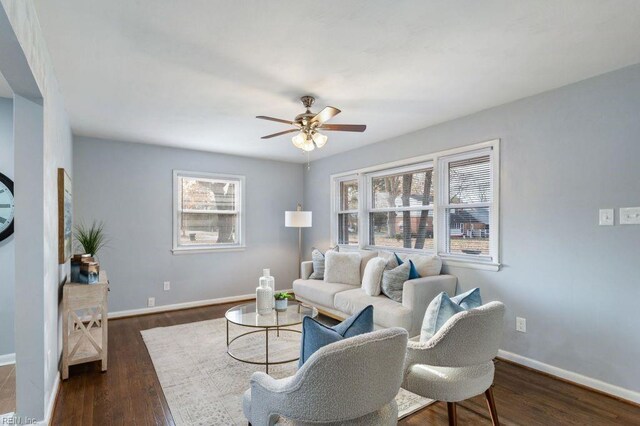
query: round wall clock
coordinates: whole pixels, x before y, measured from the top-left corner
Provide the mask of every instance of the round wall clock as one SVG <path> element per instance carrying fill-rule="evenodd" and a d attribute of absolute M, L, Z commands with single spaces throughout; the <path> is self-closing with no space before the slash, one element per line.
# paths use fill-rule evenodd
<path fill-rule="evenodd" d="M 0 242 L 12 235 L 14 230 L 14 185 L 13 181 L 0 172 Z"/>

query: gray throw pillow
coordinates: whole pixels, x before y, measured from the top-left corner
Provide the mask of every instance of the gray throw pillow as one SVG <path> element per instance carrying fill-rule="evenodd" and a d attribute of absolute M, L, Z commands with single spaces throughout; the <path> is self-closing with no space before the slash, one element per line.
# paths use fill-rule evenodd
<path fill-rule="evenodd" d="M 310 279 L 324 280 L 325 260 L 325 254 L 318 249 L 314 247 L 312 250 L 313 271 L 309 278 Z M 336 246 L 326 251 L 339 251 L 339 247 L 337 244 Z"/>
<path fill-rule="evenodd" d="M 405 262 L 393 269 L 384 270 L 382 278 L 382 293 L 391 299 L 397 302 L 402 302 L 402 295 L 404 282 L 408 280 L 409 278 L 411 263 L 409 262 Z"/>

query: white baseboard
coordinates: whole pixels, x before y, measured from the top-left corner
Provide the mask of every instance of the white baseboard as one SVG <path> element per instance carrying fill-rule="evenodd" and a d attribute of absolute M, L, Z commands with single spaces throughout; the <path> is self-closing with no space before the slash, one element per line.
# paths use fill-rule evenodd
<path fill-rule="evenodd" d="M 164 312 L 192 308 L 241 301 L 253 298 L 255 298 L 255 293 L 219 298 L 188 302 L 144 308 L 112 312 L 109 312 L 108 317 L 109 319 L 113 319 L 132 316 Z M 287 292 L 292 292 L 292 289 L 286 289 L 278 291 Z"/>
<path fill-rule="evenodd" d="M 55 410 L 55 405 L 58 393 L 60 389 L 61 383 L 60 375 L 58 372 L 55 379 L 52 392 L 50 396 L 49 400 L 45 409 L 45 420 L 41 423 L 43 426 L 47 426 L 51 424 L 54 408 Z"/>
<path fill-rule="evenodd" d="M 555 376 L 580 385 L 600 391 L 607 394 L 639 404 L 640 404 L 640 392 L 630 390 L 592 378 L 580 374 L 543 363 L 517 354 L 502 350 L 499 350 L 498 357 L 502 358 L 527 367 Z"/>
<path fill-rule="evenodd" d="M 0 355 L 0 366 L 15 364 L 15 353 L 11 353 L 11 354 Z"/>

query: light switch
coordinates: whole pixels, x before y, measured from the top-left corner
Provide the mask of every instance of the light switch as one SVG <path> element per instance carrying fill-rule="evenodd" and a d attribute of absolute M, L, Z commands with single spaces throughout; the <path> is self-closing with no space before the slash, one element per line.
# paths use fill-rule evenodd
<path fill-rule="evenodd" d="M 610 226 L 614 225 L 614 210 L 612 209 L 600 209 L 599 212 L 599 225 L 602 226 Z"/>
<path fill-rule="evenodd" d="M 619 223 L 622 224 L 640 224 L 640 207 L 629 207 L 625 208 L 620 208 L 619 212 L 620 216 Z"/>

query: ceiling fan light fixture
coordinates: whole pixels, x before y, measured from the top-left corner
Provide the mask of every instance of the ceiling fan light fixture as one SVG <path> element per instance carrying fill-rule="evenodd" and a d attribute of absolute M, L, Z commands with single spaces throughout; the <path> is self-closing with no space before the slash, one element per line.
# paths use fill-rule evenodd
<path fill-rule="evenodd" d="M 295 147 L 301 149 L 304 147 L 308 140 L 307 136 L 305 132 L 300 132 L 292 138 L 292 142 Z"/>
<path fill-rule="evenodd" d="M 309 152 L 314 150 L 315 148 L 315 146 L 313 140 L 310 138 L 308 138 L 305 143 L 302 147 L 301 149 L 304 151 Z"/>
<path fill-rule="evenodd" d="M 326 143 L 328 139 L 327 135 L 322 134 L 319 132 L 315 132 L 312 136 L 313 141 L 315 144 L 317 148 L 322 148 Z"/>

